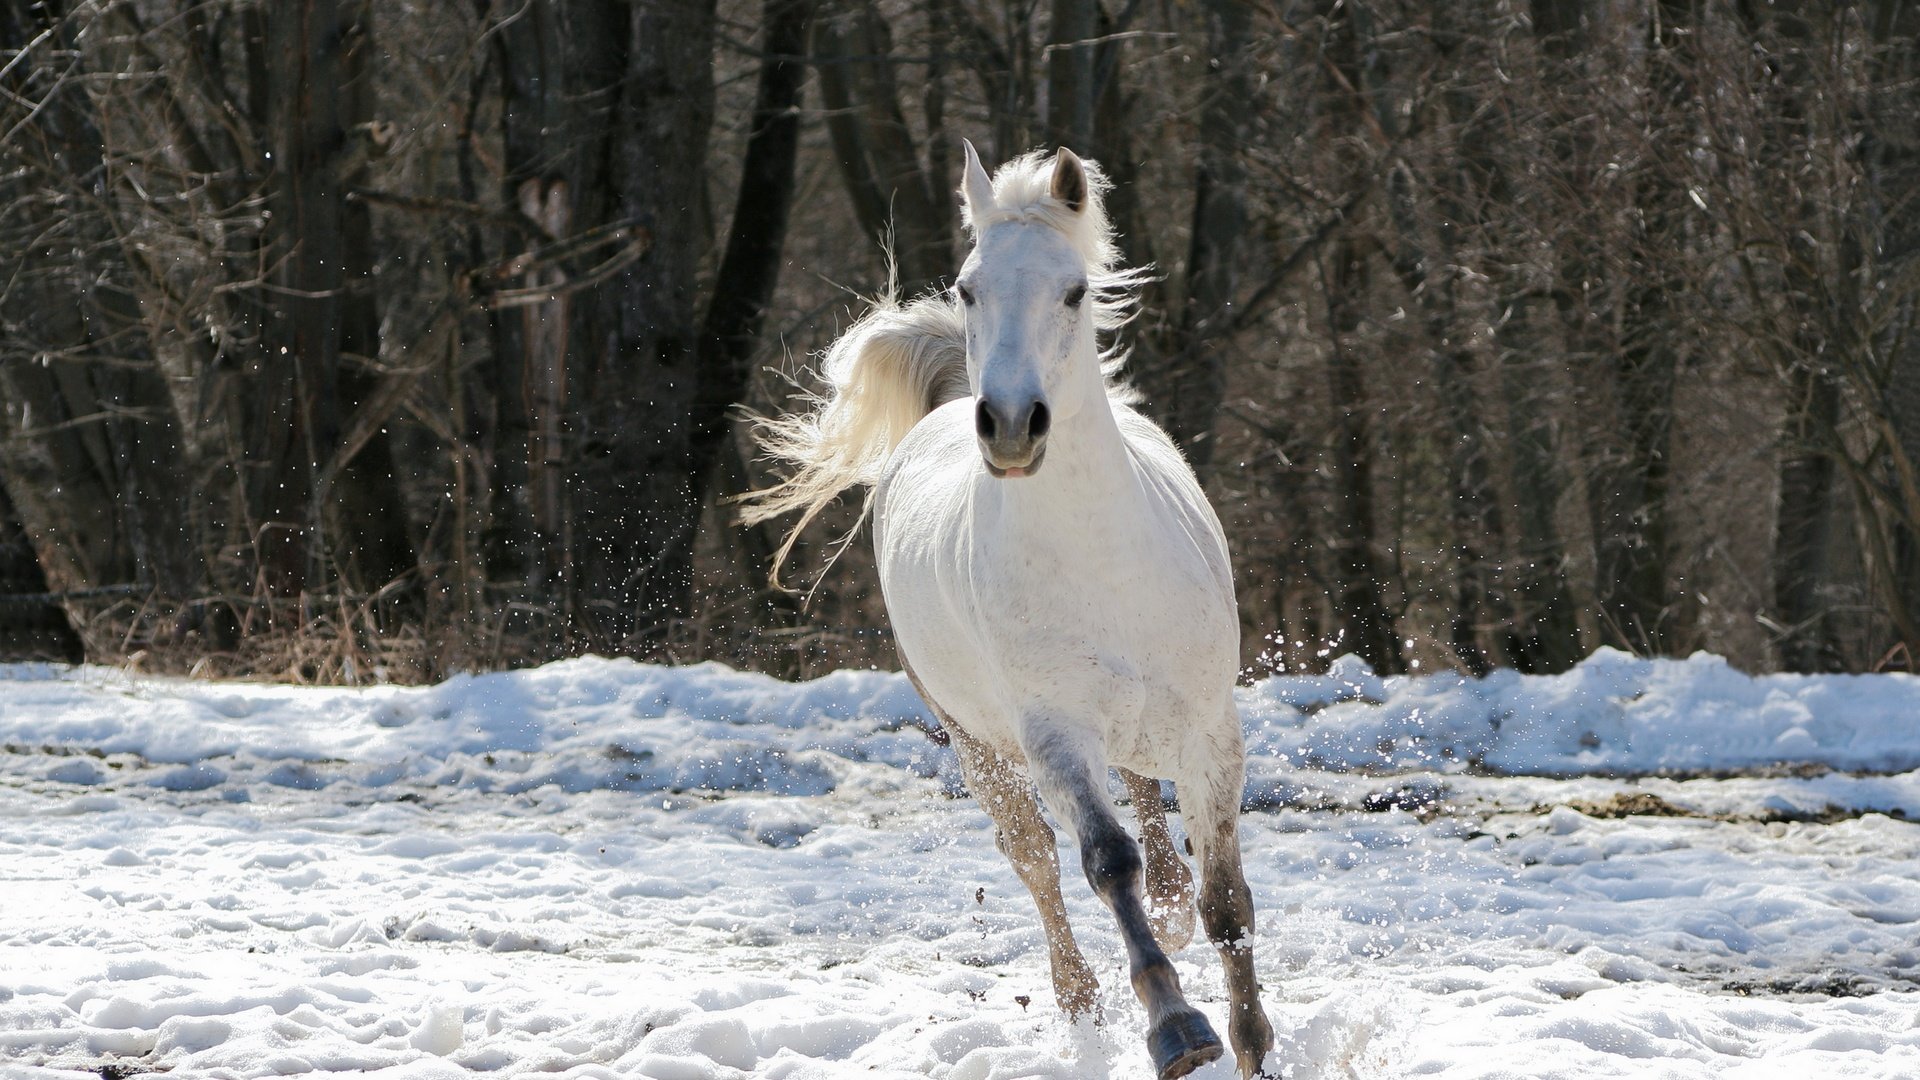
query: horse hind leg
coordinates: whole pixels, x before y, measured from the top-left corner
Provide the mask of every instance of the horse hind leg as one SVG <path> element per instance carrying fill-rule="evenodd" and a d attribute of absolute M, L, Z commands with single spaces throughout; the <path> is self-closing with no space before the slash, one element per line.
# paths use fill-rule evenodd
<path fill-rule="evenodd" d="M 1149 918 L 1156 941 L 1164 951 L 1174 953 L 1191 943 L 1194 929 L 1195 905 L 1192 875 L 1176 848 L 1168 829 L 1159 781 L 1124 769 L 1118 770 L 1127 789 L 1139 823 L 1139 835 L 1144 856 L 1145 889 Z"/>
<path fill-rule="evenodd" d="M 1181 810 L 1198 850 L 1202 881 L 1199 897 L 1200 920 L 1223 961 L 1229 998 L 1229 1034 L 1242 1077 L 1260 1076 L 1263 1062 L 1274 1041 L 1272 1028 L 1258 997 L 1259 988 L 1253 964 L 1254 909 L 1251 892 L 1244 878 L 1238 836 L 1239 801 L 1244 785 L 1243 765 L 1237 757 L 1230 766 L 1222 765 L 1215 774 L 1180 784 Z"/>
<path fill-rule="evenodd" d="M 934 706 L 959 757 L 968 788 L 996 824 L 996 843 L 1034 899 L 1048 944 L 1052 980 L 1059 1006 L 1073 1019 L 1095 1014 L 1097 979 L 1074 941 L 1061 892 L 1056 844 L 1053 831 L 1042 816 L 1032 786 L 1014 763 L 963 731 Z"/>
<path fill-rule="evenodd" d="M 1220 1057 L 1225 1047 L 1206 1019 L 1185 1000 L 1172 963 L 1157 943 L 1142 900 L 1143 862 L 1139 847 L 1120 824 L 1105 793 L 1106 767 L 1075 751 L 1067 740 L 1051 740 L 1042 735 L 1025 747 L 1030 765 L 1050 806 L 1073 826 L 1080 845 L 1083 869 L 1092 888 L 1113 913 L 1128 950 L 1130 982 L 1148 1014 L 1148 1050 L 1159 1080 L 1172 1080 Z"/>

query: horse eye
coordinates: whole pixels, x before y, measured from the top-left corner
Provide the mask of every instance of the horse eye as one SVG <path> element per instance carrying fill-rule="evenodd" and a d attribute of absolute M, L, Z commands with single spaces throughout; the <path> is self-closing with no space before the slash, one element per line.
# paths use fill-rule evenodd
<path fill-rule="evenodd" d="M 959 297 L 964 304 L 971 306 L 975 303 L 975 299 L 969 290 L 964 285 L 956 285 L 956 290 Z"/>
<path fill-rule="evenodd" d="M 1078 308 L 1084 299 L 1087 290 L 1085 285 L 1079 285 L 1072 289 L 1065 297 L 1065 305 L 1070 308 Z"/>

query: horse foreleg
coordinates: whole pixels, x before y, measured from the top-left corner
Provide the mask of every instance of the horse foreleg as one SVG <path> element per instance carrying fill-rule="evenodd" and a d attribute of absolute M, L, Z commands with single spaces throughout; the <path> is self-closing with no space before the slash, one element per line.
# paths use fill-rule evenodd
<path fill-rule="evenodd" d="M 1223 764 L 1216 774 L 1180 783 L 1181 810 L 1198 852 L 1202 882 L 1199 895 L 1199 911 L 1202 924 L 1221 956 L 1225 972 L 1230 1005 L 1229 1033 L 1241 1074 L 1249 1079 L 1259 1074 L 1266 1055 L 1274 1043 L 1273 1031 L 1258 997 L 1259 987 L 1253 966 L 1254 905 L 1243 872 L 1237 831 L 1240 799 L 1244 785 L 1244 768 L 1237 756 L 1230 766 Z"/>
<path fill-rule="evenodd" d="M 1073 1019 L 1094 1013 L 1097 980 L 1073 938 L 1061 892 L 1055 835 L 1041 813 L 1031 785 L 1014 763 L 966 733 L 941 714 L 942 723 L 949 732 L 969 789 L 996 824 L 996 843 L 1034 899 L 1048 943 L 1052 978 L 1059 1006 Z"/>
<path fill-rule="evenodd" d="M 1163 950 L 1172 953 L 1185 947 L 1192 939 L 1195 913 L 1192 875 L 1176 849 L 1168 829 L 1158 781 L 1123 768 L 1118 770 L 1126 786 L 1138 820 L 1140 841 L 1144 852 L 1145 888 L 1149 918 L 1155 938 Z"/>
<path fill-rule="evenodd" d="M 1037 782 L 1056 814 L 1071 822 L 1080 844 L 1083 869 L 1092 889 L 1112 911 L 1128 950 L 1130 982 L 1148 1014 L 1148 1050 L 1160 1080 L 1172 1080 L 1222 1056 L 1223 1045 L 1203 1015 L 1185 1001 L 1174 966 L 1157 943 L 1142 900 L 1142 860 L 1138 844 L 1122 828 L 1105 793 L 1105 764 L 1090 761 L 1068 743 L 1030 732 L 1035 737 L 1025 749 Z"/>

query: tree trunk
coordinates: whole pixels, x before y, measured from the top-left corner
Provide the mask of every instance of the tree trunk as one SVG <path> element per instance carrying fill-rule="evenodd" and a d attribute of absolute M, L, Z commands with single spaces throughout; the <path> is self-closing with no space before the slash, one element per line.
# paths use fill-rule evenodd
<path fill-rule="evenodd" d="M 1782 670 L 1807 673 L 1839 670 L 1839 657 L 1820 592 L 1828 574 L 1838 447 L 1831 445 L 1839 417 L 1839 387 L 1831 375 L 1808 358 L 1795 367 L 1787 424 L 1780 455 L 1772 577 L 1777 654 Z"/>
<path fill-rule="evenodd" d="M 365 358 L 377 354 L 370 223 L 365 205 L 350 206 L 346 197 L 356 170 L 352 149 L 365 134 L 354 129 L 372 117 L 371 84 L 364 70 L 368 10 L 357 0 L 294 0 L 268 10 L 268 48 L 281 61 L 268 66 L 272 148 L 276 165 L 269 246 L 277 269 L 267 337 L 268 397 L 276 406 L 256 412 L 249 444 L 266 464 L 259 485 L 265 582 L 275 595 L 289 596 L 339 580 L 355 593 L 380 587 L 406 571 L 413 561 L 386 437 L 374 430 L 359 448 L 342 440 L 351 413 L 368 395 L 371 379 L 343 364 L 343 351 Z"/>
<path fill-rule="evenodd" d="M 1873 40 L 1878 56 L 1871 68 L 1881 110 L 1872 118 L 1876 131 L 1865 156 L 1868 176 L 1878 194 L 1870 227 L 1877 236 L 1884 277 L 1905 281 L 1897 315 L 1884 339 L 1889 351 L 1883 391 L 1888 460 L 1882 467 L 1880 486 L 1892 527 L 1893 562 L 1886 575 L 1885 594 L 1897 639 L 1885 655 L 1901 655 L 1906 670 L 1920 670 L 1920 288 L 1912 284 L 1920 259 L 1920 219 L 1913 206 L 1913 194 L 1920 182 L 1920 146 L 1912 136 L 1915 79 L 1920 77 L 1920 6 L 1908 0 L 1880 0 L 1873 14 Z"/>
<path fill-rule="evenodd" d="M 1627 240 L 1632 272 L 1621 293 L 1615 342 L 1593 374 L 1610 384 L 1607 403 L 1613 409 L 1593 464 L 1588 491 L 1596 546 L 1596 598 L 1603 636 L 1619 647 L 1644 655 L 1660 655 L 1674 648 L 1681 636 L 1680 609 L 1669 589 L 1669 492 L 1673 406 L 1685 335 L 1675 301 L 1687 288 L 1676 268 L 1690 243 L 1684 224 L 1687 201 L 1683 179 L 1654 167 L 1636 189 L 1633 233 Z M 1649 33 L 1648 126 L 1683 139 L 1688 132 L 1682 110 L 1689 97 L 1684 66 L 1688 28 L 1683 4 L 1663 4 Z"/>
<path fill-rule="evenodd" d="M 1096 39 L 1100 19 L 1099 0 L 1052 0 L 1047 45 L 1047 140 L 1055 146 L 1067 146 L 1083 154 L 1094 155 L 1093 143 L 1096 100 Z"/>
<path fill-rule="evenodd" d="M 338 389 L 343 247 L 340 194 L 336 176 L 343 137 L 340 111 L 342 21 L 334 0 L 292 0 L 267 11 L 268 50 L 278 60 L 269 66 L 270 147 L 276 164 L 270 249 L 275 287 L 265 361 L 269 407 L 253 413 L 247 444 L 263 466 L 254 487 L 261 512 L 259 555 L 268 591 L 283 597 L 322 587 L 326 577 L 323 508 L 326 493 L 315 488 L 316 473 L 340 431 Z"/>
<path fill-rule="evenodd" d="M 502 28 L 499 53 L 506 90 L 507 195 L 533 209 L 544 231 L 579 235 L 623 222 L 635 222 L 650 238 L 647 253 L 595 287 L 578 289 L 498 323 L 503 365 L 516 368 L 519 397 L 503 410 L 503 457 L 527 462 L 525 474 L 503 470 L 505 482 L 522 481 L 508 501 L 527 524 L 527 593 L 539 603 L 562 597 L 568 646 L 643 653 L 687 610 L 691 597 L 691 544 L 700 513 L 691 450 L 697 383 L 696 264 L 705 240 L 702 221 L 705 148 L 711 113 L 712 3 L 690 0 L 637 7 L 616 0 L 538 1 Z"/>
<path fill-rule="evenodd" d="M 1369 279 L 1364 247 L 1350 238 L 1337 242 L 1322 270 L 1332 345 L 1326 361 L 1335 430 L 1331 452 L 1334 502 L 1329 542 L 1335 565 L 1334 632 L 1338 648 L 1358 654 L 1380 675 L 1403 671 L 1401 646 L 1384 599 L 1384 572 L 1375 553 L 1377 532 L 1372 473 L 1374 449 L 1364 380 L 1363 355 L 1355 338 L 1363 322 Z"/>
<path fill-rule="evenodd" d="M 640 221 L 653 237 L 647 256 L 624 269 L 590 298 L 604 336 L 587 337 L 574 413 L 579 442 L 574 493 L 577 519 L 572 558 L 582 626 L 590 646 L 623 651 L 647 651 L 691 608 L 693 537 L 699 521 L 702 493 L 695 487 L 692 434 L 698 384 L 697 267 L 706 239 L 701 224 L 707 140 L 712 110 L 713 0 L 669 0 L 628 8 L 626 63 L 617 91 L 617 119 L 609 161 L 617 218 Z"/>
<path fill-rule="evenodd" d="M 1225 397 L 1230 339 L 1229 322 L 1239 290 L 1242 254 L 1248 227 L 1245 169 L 1242 158 L 1250 102 L 1254 100 L 1250 66 L 1251 6 L 1238 0 L 1210 0 L 1205 5 L 1209 62 L 1200 119 L 1193 217 L 1185 274 L 1186 288 L 1172 347 L 1157 362 L 1161 369 L 1153 381 L 1151 406 L 1196 469 L 1203 471 L 1212 458 L 1212 429 Z"/>
<path fill-rule="evenodd" d="M 1034 87 L 1032 50 L 1028 41 L 1036 3 L 1007 3 L 1001 9 L 1004 43 L 969 4 L 947 5 L 944 14 L 955 28 L 963 47 L 962 52 L 980 82 L 988 114 L 990 145 L 979 148 L 987 161 L 1003 161 L 1031 148 L 1036 137 L 1032 129 Z M 821 70 L 823 97 L 830 98 L 825 69 Z"/>
<path fill-rule="evenodd" d="M 1358 339 L 1372 302 L 1371 258 L 1378 252 L 1355 222 L 1348 222 L 1325 256 L 1319 260 L 1330 347 L 1326 361 L 1332 421 L 1330 473 L 1333 501 L 1328 541 L 1333 563 L 1332 629 L 1336 647 L 1360 655 L 1379 674 L 1397 673 L 1403 669 L 1401 643 L 1385 601 L 1387 579 L 1378 557 L 1379 534 L 1373 487 L 1375 442 L 1369 420 L 1371 410 L 1365 383 L 1365 349 Z M 1370 67 L 1378 62 L 1366 10 L 1349 6 L 1342 15 L 1338 4 L 1328 8 L 1328 19 L 1337 19 L 1326 45 L 1328 112 L 1336 124 L 1358 126 L 1367 106 L 1352 89 L 1370 84 Z M 1341 178 L 1357 188 L 1362 161 L 1352 157 L 1342 161 Z M 1225 100 L 1220 107 L 1232 108 L 1240 103 Z"/>
<path fill-rule="evenodd" d="M 575 293 L 548 302 L 494 313 L 493 385 L 499 401 L 488 562 L 490 577 L 512 584 L 507 630 L 517 637 L 540 642 L 535 655 L 558 655 L 568 634 L 575 568 L 572 563 L 574 507 L 569 475 L 579 438 L 572 424 L 572 374 L 589 363 L 582 357 L 603 338 L 594 305 Z M 528 229 L 508 242 L 524 252 L 609 221 L 613 209 L 606 187 L 611 134 L 620 125 L 615 96 L 625 65 L 627 10 L 617 3 L 538 1 L 497 25 L 494 57 L 500 70 L 506 199 L 527 219 Z M 567 273 L 551 266 L 514 281 L 519 287 L 565 286 Z"/>
<path fill-rule="evenodd" d="M 816 0 L 763 0 L 764 54 L 740 184 L 725 254 L 718 270 L 702 330 L 691 450 L 694 491 L 705 495 L 730 459 L 731 411 L 745 399 L 765 313 L 777 286 L 794 193 L 805 66 L 797 57 L 805 50 Z M 780 622 L 790 623 L 798 606 L 787 594 L 775 591 L 767 599 Z M 744 545 L 761 570 L 775 546 L 763 541 Z M 937 118 L 936 102 L 929 110 Z"/>
<path fill-rule="evenodd" d="M 936 200 L 950 202 L 943 177 L 932 182 L 920 164 L 913 136 L 902 111 L 891 59 L 892 37 L 890 28 L 871 0 L 846 0 L 815 23 L 821 92 L 829 135 L 860 224 L 876 244 L 888 246 L 896 263 L 901 292 L 909 297 L 935 285 L 955 271 L 946 211 L 935 209 Z"/>
<path fill-rule="evenodd" d="M 337 393 L 340 431 L 327 446 L 320 481 L 330 542 L 337 552 L 332 570 L 355 593 L 374 593 L 416 570 L 417 560 L 399 483 L 400 472 L 386 423 L 372 414 L 383 408 L 393 410 L 405 388 L 417 375 L 376 375 L 375 361 L 383 356 L 374 268 L 376 261 L 371 210 L 367 203 L 344 197 L 353 187 L 367 187 L 371 124 L 378 118 L 371 58 L 373 53 L 371 0 L 348 0 L 342 8 L 339 104 L 339 126 L 333 137 L 341 148 L 331 179 L 331 194 L 337 201 L 341 240 Z"/>
<path fill-rule="evenodd" d="M 203 583 L 193 536 L 180 525 L 187 503 L 179 469 L 180 445 L 165 391 L 143 347 L 138 314 L 111 259 L 117 243 L 101 204 L 104 140 L 80 87 L 53 79 L 48 57 L 81 55 L 74 24 L 46 7 L 0 9 L 0 54 L 8 57 L 0 84 L 16 107 L 33 107 L 31 128 L 24 113 L 0 109 L 0 124 L 21 125 L 0 182 L 0 243 L 17 244 L 0 303 L 0 481 L 13 486 L 12 506 L 49 582 L 62 591 L 108 586 L 180 599 Z"/>
<path fill-rule="evenodd" d="M 1410 163 L 1394 169 L 1387 182 L 1396 246 L 1391 263 L 1411 305 L 1419 311 L 1448 449 L 1445 460 L 1448 494 L 1448 522 L 1454 566 L 1454 591 L 1449 613 L 1448 641 L 1459 663 L 1475 677 L 1485 676 L 1494 666 L 1485 638 L 1508 619 L 1491 587 L 1491 570 L 1505 535 L 1494 491 L 1480 404 L 1475 399 L 1471 320 L 1463 316 L 1457 281 L 1461 259 L 1452 238 L 1477 222 L 1477 208 L 1490 202 L 1471 189 L 1469 175 L 1488 176 L 1498 172 L 1485 143 L 1471 128 L 1475 102 L 1457 100 L 1446 120 L 1453 153 L 1429 175 L 1416 176 Z M 1396 93 L 1409 102 L 1424 88 L 1400 86 Z"/>
<path fill-rule="evenodd" d="M 1777 662 L 1783 670 L 1806 673 L 1839 670 L 1843 667 L 1837 624 L 1825 598 L 1833 570 L 1837 467 L 1846 452 L 1840 426 L 1842 385 L 1830 363 L 1857 348 L 1857 334 L 1818 315 L 1839 310 L 1846 322 L 1858 303 L 1835 299 L 1853 292 L 1846 281 L 1865 268 L 1840 269 L 1856 246 L 1832 220 L 1839 208 L 1827 204 L 1810 177 L 1778 191 L 1792 203 L 1787 219 L 1767 221 L 1789 235 L 1797 257 L 1782 258 L 1777 269 L 1746 264 L 1748 277 L 1778 275 L 1794 308 L 1791 332 L 1765 335 L 1762 350 L 1772 355 L 1776 372 L 1786 385 L 1786 412 L 1780 437 L 1771 574 L 1771 613 Z M 1834 139 L 1826 123 L 1827 109 L 1807 109 L 1823 80 L 1812 26 L 1798 3 L 1784 3 L 1740 12 L 1757 55 L 1763 48 L 1774 69 L 1778 98 L 1761 139 L 1768 159 L 1831 159 L 1817 144 Z M 1772 244 L 1751 249 L 1772 252 Z"/>
<path fill-rule="evenodd" d="M 1673 24 L 1648 20 L 1664 28 L 1662 39 L 1624 50 L 1639 66 L 1623 92 L 1618 71 L 1596 71 L 1609 63 L 1600 45 L 1625 33 L 1647 33 L 1648 26 L 1618 26 L 1621 16 L 1585 0 L 1536 0 L 1532 7 L 1536 32 L 1549 64 L 1584 82 L 1568 107 L 1592 114 L 1588 87 L 1606 87 L 1607 112 L 1587 127 L 1598 134 L 1556 136 L 1552 144 L 1562 223 L 1555 235 L 1553 296 L 1566 332 L 1566 348 L 1583 376 L 1596 422 L 1583 455 L 1595 562 L 1594 600 L 1602 641 L 1641 654 L 1656 654 L 1672 645 L 1676 629 L 1668 592 L 1668 540 L 1666 495 L 1673 396 L 1681 346 L 1668 294 L 1682 283 L 1670 276 L 1685 244 L 1677 201 L 1685 201 L 1684 188 L 1654 165 L 1645 166 L 1622 206 L 1623 180 L 1598 181 L 1615 167 L 1605 162 L 1609 147 L 1594 144 L 1628 123 L 1641 138 L 1659 138 L 1654 125 L 1676 123 L 1681 89 L 1675 62 L 1659 53 L 1676 47 Z M 1637 108 L 1631 96 L 1642 79 L 1651 88 L 1645 107 L 1630 117 L 1619 115 Z M 1611 266 L 1629 265 L 1625 282 L 1610 278 Z M 1581 118 L 1556 117 L 1570 127 Z"/>
<path fill-rule="evenodd" d="M 40 596 L 49 590 L 33 547 L 20 527 L 4 487 L 0 483 L 0 662 L 51 660 L 77 663 L 84 659 L 84 648 L 60 606 Z"/>
<path fill-rule="evenodd" d="M 1541 392 L 1539 371 L 1555 346 L 1540 333 L 1541 302 L 1521 287 L 1510 295 L 1495 334 L 1500 355 L 1500 381 L 1508 438 L 1508 456 L 1517 535 L 1512 580 L 1512 612 L 1503 650 L 1516 668 L 1527 673 L 1558 673 L 1574 666 L 1584 655 L 1577 606 L 1569 589 L 1566 546 L 1556 524 L 1558 502 L 1566 485 L 1547 395 Z"/>

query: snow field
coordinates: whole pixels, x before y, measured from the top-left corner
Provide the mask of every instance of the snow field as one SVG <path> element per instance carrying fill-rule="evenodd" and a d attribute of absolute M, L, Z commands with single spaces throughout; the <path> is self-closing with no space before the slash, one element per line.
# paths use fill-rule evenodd
<path fill-rule="evenodd" d="M 0 1075 L 465 1075 L 694 1078 L 785 1077 L 1133 1077 L 1147 1074 L 1141 1024 L 1112 922 L 1073 873 L 1066 880 L 1077 938 L 1102 978 L 1103 1024 L 1068 1025 L 1053 1006 L 1038 921 L 991 835 L 900 676 L 847 672 L 796 687 L 711 666 L 679 670 L 587 659 L 419 689 L 327 690 L 137 679 L 95 669 L 0 668 Z M 1652 663 L 1604 653 L 1558 679 L 1378 679 L 1347 664 L 1325 679 L 1270 680 L 1243 691 L 1254 776 L 1242 833 L 1261 922 L 1256 956 L 1280 1042 L 1269 1066 L 1303 1077 L 1920 1077 L 1920 826 L 1916 679 L 1749 679 L 1708 658 Z M 1194 1002 L 1221 1022 L 1225 987 L 1204 942 L 1175 957 Z M 1660 771 L 1749 775 L 1619 779 L 1587 773 Z"/>

